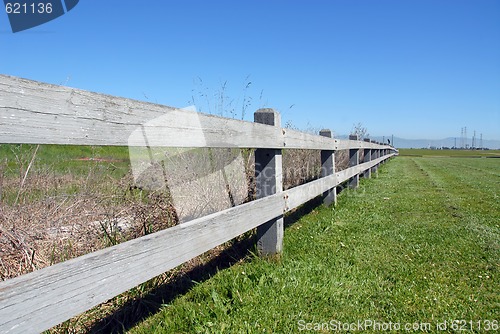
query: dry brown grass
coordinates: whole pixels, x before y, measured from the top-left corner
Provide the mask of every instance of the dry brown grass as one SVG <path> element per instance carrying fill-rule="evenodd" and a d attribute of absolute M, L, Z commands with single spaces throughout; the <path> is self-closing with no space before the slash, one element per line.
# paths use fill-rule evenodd
<path fill-rule="evenodd" d="M 0 169 L 0 202 L 0 279 L 5 280 L 110 246 L 176 225 L 180 222 L 169 189 L 146 190 L 136 186 L 130 171 L 122 178 L 112 178 L 108 172 L 114 166 L 108 162 L 96 160 L 86 174 L 54 172 L 49 166 L 33 164 L 28 168 L 29 156 L 16 173 L 6 173 L 5 162 Z M 180 267 L 150 281 L 123 295 L 119 296 L 96 308 L 55 328 L 54 332 L 86 332 L 102 319 L 110 317 L 119 309 L 123 309 L 124 305 L 141 298 L 161 286 L 167 284 L 180 275 L 212 260 L 234 243 L 230 242 L 192 260 Z M 284 189 L 290 188 L 317 178 L 320 171 L 320 151 L 302 150 L 285 150 L 283 154 Z M 239 185 L 237 204 L 253 199 L 255 193 L 254 172 L 254 150 L 242 150 L 238 163 L 244 170 L 244 183 Z M 346 166 L 346 154 L 339 151 L 335 156 L 338 170 Z M 201 199 L 193 197 L 188 205 L 196 205 Z M 199 166 L 209 162 L 198 161 Z M 194 165 L 193 161 L 187 161 L 187 165 Z M 227 154 L 221 151 L 216 156 Z M 204 185 L 196 184 L 198 188 Z"/>
<path fill-rule="evenodd" d="M 178 223 L 177 213 L 168 190 L 147 191 L 135 186 L 130 172 L 118 181 L 106 175 L 107 162 L 95 162 L 102 167 L 99 173 L 90 171 L 87 175 L 60 174 L 50 170 L 45 166 L 34 166 L 28 174 L 25 169 L 14 176 L 5 176 L 4 168 L 0 170 L 0 187 L 4 194 L 16 194 L 15 203 L 9 203 L 5 200 L 0 202 L 0 278 L 4 280 L 115 244 L 164 229 Z M 311 150 L 285 150 L 283 154 L 283 166 L 284 188 L 288 189 L 317 178 L 320 171 L 319 151 Z M 247 196 L 239 195 L 237 204 L 253 199 L 255 190 L 254 177 L 254 150 L 246 150 L 241 155 L 241 162 L 245 170 L 246 182 L 236 191 Z M 343 169 L 347 165 L 346 153 L 341 151 L 336 154 L 337 169 Z M 201 199 L 193 198 L 187 200 L 189 205 L 196 205 Z M 210 187 L 206 187 L 205 191 L 210 191 Z M 203 183 L 195 186 L 202 187 Z M 209 196 L 207 202 L 212 200 Z"/>
<path fill-rule="evenodd" d="M 0 273 L 2 280 L 14 277 L 115 244 L 169 227 L 176 224 L 175 212 L 169 200 L 168 193 L 151 192 L 147 193 L 133 188 L 131 175 L 118 180 L 100 175 L 59 175 L 41 170 L 35 170 L 27 176 L 26 180 L 14 203 L 1 202 L 0 209 Z M 2 189 L 6 193 L 15 193 L 19 184 L 17 178 L 3 177 Z"/>
<path fill-rule="evenodd" d="M 320 150 L 314 150 L 292 149 L 290 150 L 285 150 L 283 154 L 283 188 L 288 189 L 308 182 L 318 178 L 321 170 L 321 165 Z M 348 151 L 337 151 L 335 154 L 335 165 L 337 172 L 348 167 Z"/>
<path fill-rule="evenodd" d="M 320 151 L 316 150 L 291 149 L 283 151 L 283 189 L 289 189 L 315 179 L 319 177 L 321 168 Z"/>

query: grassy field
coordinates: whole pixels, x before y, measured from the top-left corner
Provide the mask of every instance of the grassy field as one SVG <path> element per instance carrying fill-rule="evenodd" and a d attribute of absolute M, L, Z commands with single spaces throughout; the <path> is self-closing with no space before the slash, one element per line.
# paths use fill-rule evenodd
<path fill-rule="evenodd" d="M 97 146 L 46 145 L 38 145 L 24 144 L 20 145 L 8 144 L 0 144 L 0 161 L 4 166 L 6 176 L 18 173 L 20 166 L 27 166 L 32 160 L 36 166 L 60 174 L 69 174 L 84 175 L 88 173 L 89 166 L 93 163 L 115 167 L 110 171 L 117 171 L 110 174 L 115 177 L 122 177 L 129 167 L 129 155 L 127 147 Z"/>
<path fill-rule="evenodd" d="M 479 157 L 500 158 L 500 150 L 441 150 L 419 149 L 399 149 L 399 156 L 418 156 L 431 157 L 429 156 L 438 157 Z"/>
<path fill-rule="evenodd" d="M 382 167 L 377 178 L 362 181 L 357 191 L 346 191 L 341 194 L 337 208 L 320 207 L 288 227 L 285 232 L 285 250 L 280 259 L 268 261 L 252 256 L 202 282 L 195 282 L 192 289 L 162 307 L 160 312 L 131 329 L 132 333 L 291 333 L 309 329 L 324 332 L 350 328 L 350 331 L 384 329 L 390 332 L 402 332 L 409 328 L 414 332 L 452 332 L 456 329 L 468 329 L 473 332 L 498 329 L 500 317 L 500 199 L 500 159 L 486 159 L 419 157 L 401 156 Z"/>

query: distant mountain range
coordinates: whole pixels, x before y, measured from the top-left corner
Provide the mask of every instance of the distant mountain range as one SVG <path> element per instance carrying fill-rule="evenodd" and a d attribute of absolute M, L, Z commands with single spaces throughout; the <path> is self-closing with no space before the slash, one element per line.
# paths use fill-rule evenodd
<path fill-rule="evenodd" d="M 390 144 L 392 144 L 397 148 L 437 148 L 446 147 L 451 148 L 455 146 L 455 138 L 451 137 L 442 139 L 406 139 L 398 137 L 394 137 L 394 142 Z M 494 149 L 500 149 L 500 140 L 489 140 L 483 139 L 483 148 Z M 380 142 L 384 141 L 386 144 L 388 139 L 393 139 L 390 137 L 372 136 L 370 138 Z M 461 146 L 461 142 L 460 138 L 456 138 L 456 144 L 459 148 Z M 468 137 L 467 142 L 468 147 L 470 147 L 472 143 L 472 139 Z M 476 147 L 479 147 L 480 143 L 479 139 L 477 139 Z M 344 136 L 340 136 L 337 138 L 349 138 L 345 135 Z"/>

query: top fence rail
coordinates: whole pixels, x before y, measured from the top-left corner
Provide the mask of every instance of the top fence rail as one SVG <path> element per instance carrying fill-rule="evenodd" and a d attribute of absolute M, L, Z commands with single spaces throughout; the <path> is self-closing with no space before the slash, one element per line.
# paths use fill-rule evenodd
<path fill-rule="evenodd" d="M 120 146 L 142 146 L 143 143 L 129 142 L 129 135 L 138 129 L 149 134 L 148 138 L 150 146 L 178 147 L 229 147 L 252 148 L 278 148 L 333 150 L 358 148 L 377 149 L 391 149 L 391 146 L 369 142 L 342 140 L 318 136 L 284 128 L 204 114 L 151 103 L 48 84 L 10 76 L 0 75 L 0 143 L 52 144 Z M 152 123 L 147 120 L 157 120 Z"/>

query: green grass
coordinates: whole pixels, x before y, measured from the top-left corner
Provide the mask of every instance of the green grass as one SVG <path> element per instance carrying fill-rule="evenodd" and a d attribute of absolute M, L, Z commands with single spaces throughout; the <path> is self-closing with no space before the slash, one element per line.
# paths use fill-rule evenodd
<path fill-rule="evenodd" d="M 9 175 L 18 173 L 20 165 L 28 166 L 36 150 L 34 166 L 41 168 L 48 169 L 59 174 L 65 174 L 69 172 L 78 175 L 84 175 L 88 172 L 89 166 L 94 165 L 98 162 L 100 165 L 113 166 L 116 173 L 110 175 L 118 177 L 129 168 L 129 157 L 127 147 L 99 146 L 50 145 L 39 145 L 38 151 L 36 149 L 37 145 L 25 144 L 0 144 L 0 164 L 6 165 L 5 169 L 5 173 Z"/>
<path fill-rule="evenodd" d="M 441 157 L 495 157 L 500 158 L 500 150 L 441 150 L 419 149 L 399 149 L 399 156 L 421 156 L 428 157 L 426 156 Z"/>
<path fill-rule="evenodd" d="M 285 230 L 284 252 L 280 259 L 270 261 L 254 257 L 219 272 L 208 280 L 197 284 L 187 293 L 176 298 L 159 312 L 132 329 L 131 333 L 294 333 L 308 326 L 323 325 L 323 332 L 333 331 L 335 322 L 350 323 L 367 320 L 405 324 L 430 323 L 430 332 L 437 332 L 436 325 L 448 320 L 446 332 L 452 332 L 450 320 L 473 320 L 473 330 L 478 333 L 478 321 L 496 321 L 500 320 L 500 221 L 500 160 L 494 159 L 397 157 L 381 169 L 377 178 L 363 181 L 357 191 L 345 191 L 340 195 L 337 209 L 320 207 Z"/>
<path fill-rule="evenodd" d="M 109 188 L 108 184 L 121 179 L 130 172 L 130 165 L 127 147 L 54 145 L 6 144 L 0 144 L 0 202 L 7 204 L 14 203 L 20 189 L 23 188 L 22 197 L 24 203 L 43 200 L 47 196 L 65 195 L 78 193 L 83 187 L 92 183 Z M 27 174 L 26 185 L 22 182 Z"/>

